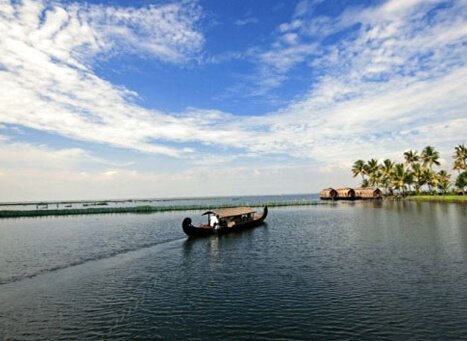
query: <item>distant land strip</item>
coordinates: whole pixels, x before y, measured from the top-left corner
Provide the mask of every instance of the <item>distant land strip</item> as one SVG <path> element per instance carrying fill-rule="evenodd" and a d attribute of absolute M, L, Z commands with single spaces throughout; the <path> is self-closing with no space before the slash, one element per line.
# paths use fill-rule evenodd
<path fill-rule="evenodd" d="M 185 205 L 163 206 L 150 206 L 150 205 L 130 207 L 99 207 L 87 208 L 65 209 L 47 209 L 25 210 L 0 210 L 0 218 L 32 217 L 51 216 L 76 215 L 122 213 L 136 213 L 140 214 L 149 213 L 175 211 L 200 210 L 206 210 L 218 208 L 228 208 L 242 206 L 248 206 L 259 207 L 263 206 L 274 207 L 301 206 L 309 206 L 313 205 L 328 204 L 315 201 L 293 201 L 291 202 L 273 202 L 255 203 L 251 204 L 247 203 L 242 203 L 218 205 Z"/>
<path fill-rule="evenodd" d="M 423 202 L 435 202 L 456 203 L 467 203 L 467 196 L 459 195 L 442 195 L 438 196 L 430 195 L 419 195 L 417 196 L 408 196 L 404 198 L 405 200 Z"/>

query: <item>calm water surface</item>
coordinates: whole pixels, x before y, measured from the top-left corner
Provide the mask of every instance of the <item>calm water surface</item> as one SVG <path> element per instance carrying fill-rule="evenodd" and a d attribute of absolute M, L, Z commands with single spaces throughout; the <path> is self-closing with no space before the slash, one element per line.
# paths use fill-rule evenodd
<path fill-rule="evenodd" d="M 0 339 L 44 340 L 49 339 L 233 339 L 347 339 L 430 340 L 467 339 L 467 206 L 458 204 L 420 203 L 361 203 L 271 209 L 265 225 L 242 233 L 195 240 L 185 238 L 180 225 L 184 216 L 191 216 L 196 223 L 202 220 L 197 211 L 140 215 L 131 214 L 54 217 L 0 220 Z"/>

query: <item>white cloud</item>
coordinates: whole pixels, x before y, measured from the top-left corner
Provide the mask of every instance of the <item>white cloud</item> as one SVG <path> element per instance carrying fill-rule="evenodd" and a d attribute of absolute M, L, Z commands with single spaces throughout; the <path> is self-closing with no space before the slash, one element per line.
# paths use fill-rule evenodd
<path fill-rule="evenodd" d="M 14 145 L 3 139 L 0 154 L 10 163 L 2 163 L 2 172 L 9 177 L 17 170 L 10 183 L 1 183 L 9 188 L 9 195 L 14 195 L 14 185 L 35 188 L 28 195 L 45 198 L 64 197 L 54 185 L 63 187 L 62 193 L 75 193 L 74 197 L 96 197 L 90 193 L 108 193 L 113 197 L 172 195 L 270 193 L 318 190 L 322 185 L 349 184 L 351 162 L 356 159 L 395 157 L 408 148 L 420 149 L 429 144 L 440 150 L 447 161 L 454 146 L 463 142 L 467 125 L 466 4 L 457 0 L 438 7 L 435 1 L 413 1 L 390 1 L 368 9 L 349 9 L 336 18 L 322 17 L 307 18 L 305 3 L 299 6 L 290 21 L 277 27 L 274 41 L 268 49 L 254 48 L 242 54 L 258 61 L 258 94 L 265 95 L 271 88 L 280 87 L 297 65 L 309 65 L 301 70 L 305 74 L 315 72 L 319 76 L 306 94 L 277 112 L 254 117 L 240 116 L 215 110 L 188 108 L 180 115 L 142 108 L 135 103 L 137 94 L 98 77 L 92 70 L 92 63 L 105 55 L 137 51 L 169 63 L 182 63 L 197 53 L 202 46 L 204 38 L 195 28 L 200 13 L 190 14 L 180 5 L 174 4 L 136 9 L 73 4 L 61 5 L 37 1 L 0 3 L 0 122 L 28 127 L 77 139 L 170 156 L 187 155 L 193 169 L 160 173 L 121 169 L 114 165 L 105 165 L 98 170 L 87 170 L 73 160 L 97 163 L 86 151 L 79 149 L 52 150 L 28 145 Z M 339 40 L 323 43 L 326 38 L 349 29 L 348 35 Z M 269 166 L 260 165 L 255 156 L 273 155 Z M 211 147 L 208 153 L 187 144 L 191 142 L 202 143 Z M 252 162 L 239 164 L 240 156 L 226 156 L 233 149 Z M 306 160 L 306 165 L 289 166 L 297 160 Z M 46 163 L 54 166 L 49 174 L 43 169 Z M 92 191 L 86 193 L 82 186 L 91 183 Z M 277 155 L 290 157 L 281 164 Z M 49 179 L 48 187 L 41 179 Z M 207 194 L 206 188 L 215 188 Z"/>
<path fill-rule="evenodd" d="M 422 148 L 428 144 L 433 144 L 445 154 L 449 155 L 456 144 L 461 143 L 467 124 L 465 109 L 467 102 L 465 95 L 467 88 L 467 66 L 453 71 L 444 77 L 417 81 L 409 84 L 402 83 L 403 79 L 396 79 L 390 83 L 375 89 L 357 88 L 349 88 L 332 78 L 328 79 L 308 97 L 297 102 L 282 112 L 263 118 L 264 127 L 270 127 L 268 133 L 253 141 L 251 148 L 260 153 L 279 151 L 298 157 L 310 158 L 325 164 L 335 164 L 359 158 L 384 157 L 400 153 L 407 148 Z M 346 97 L 343 95 L 350 91 L 357 91 L 357 95 Z M 336 101 L 338 96 L 343 96 L 344 100 Z"/>
<path fill-rule="evenodd" d="M 385 14 L 400 15 L 406 13 L 417 6 L 421 5 L 421 4 L 441 2 L 441 1 L 434 0 L 436 1 L 430 0 L 390 0 L 381 6 L 381 11 Z"/>
<path fill-rule="evenodd" d="M 72 8 L 80 19 L 90 23 L 98 37 L 104 45 L 114 49 L 123 49 L 127 53 L 138 53 L 145 52 L 164 60 L 176 62 L 182 61 L 193 52 L 197 52 L 203 43 L 204 39 L 200 33 L 194 30 L 194 24 L 201 16 L 200 8 L 194 3 L 189 1 L 182 4 L 171 3 L 160 6 L 151 5 L 141 8 L 128 8 L 116 7 L 90 6 L 87 11 L 83 11 L 77 4 Z"/>
<path fill-rule="evenodd" d="M 24 169 L 31 169 L 40 170 L 45 172 L 57 170 L 74 169 L 85 164 L 92 164 L 105 165 L 107 162 L 91 155 L 81 148 L 71 148 L 53 149 L 44 145 L 33 145 L 26 143 L 17 143 L 0 140 L 0 154 L 2 158 L 2 169 L 13 174 Z"/>
<path fill-rule="evenodd" d="M 255 24 L 258 23 L 259 20 L 257 18 L 253 17 L 247 17 L 245 18 L 236 20 L 234 23 L 235 25 L 239 26 L 243 26 L 251 24 Z"/>
<path fill-rule="evenodd" d="M 80 172 L 72 170 L 52 169 L 48 171 L 33 169 L 23 169 L 14 173 L 5 171 L 5 176 L 0 176 L 0 185 L 2 189 L 0 200 L 5 201 L 62 200 L 80 199 L 87 200 L 136 198 L 175 197 L 204 196 L 243 195 L 252 194 L 304 193 L 313 191 L 314 187 L 320 188 L 322 180 L 331 183 L 336 183 L 336 176 L 343 176 L 349 180 L 341 183 L 348 183 L 352 181 L 351 175 L 342 174 L 340 169 L 328 172 L 310 167 L 277 166 L 261 167 L 248 167 L 230 167 L 213 171 L 208 167 L 198 167 L 178 172 L 156 172 L 115 169 L 104 171 L 96 171 Z"/>
<path fill-rule="evenodd" d="M 453 63 L 461 64 L 465 61 L 463 44 L 466 38 L 466 15 L 465 2 L 425 1 L 416 0 L 406 1 L 397 0 L 384 3 L 380 6 L 364 8 L 350 7 L 337 17 L 317 16 L 308 15 L 313 11 L 308 1 L 301 2 L 297 8 L 297 12 L 289 21 L 278 26 L 276 39 L 269 49 L 259 52 L 251 58 L 258 61 L 259 94 L 262 95 L 269 90 L 280 87 L 291 76 L 287 73 L 295 67 L 306 63 L 312 66 L 314 73 L 318 75 L 331 73 L 340 80 L 346 76 L 363 77 L 391 77 L 398 74 L 424 71 L 434 75 L 438 72 L 446 73 L 445 67 L 451 68 Z M 334 41 L 333 35 L 345 33 L 345 38 Z M 271 82 L 272 77 L 276 82 Z"/>
<path fill-rule="evenodd" d="M 168 62 L 181 62 L 199 49 L 203 41 L 202 35 L 193 29 L 200 14 L 196 6 L 188 3 L 151 6 L 141 9 L 108 7 L 88 5 L 83 7 L 76 3 L 65 5 L 54 4 L 50 6 L 40 1 L 25 1 L 21 3 L 4 2 L 0 6 L 0 29 L 2 36 L 0 43 L 0 122 L 20 125 L 51 132 L 77 139 L 96 142 L 153 153 L 158 153 L 176 156 L 186 150 L 150 142 L 157 139 L 186 140 L 194 129 L 184 118 L 144 109 L 134 104 L 136 94 L 124 88 L 116 86 L 95 75 L 88 65 L 97 55 L 131 51 L 145 53 Z"/>
<path fill-rule="evenodd" d="M 444 152 L 453 148 L 466 126 L 467 66 L 465 56 L 467 52 L 466 11 L 465 2 L 458 1 L 449 6 L 437 8 L 434 1 L 422 1 L 393 2 L 358 12 L 351 8 L 336 18 L 319 21 L 321 26 L 311 33 L 309 23 L 303 18 L 299 21 L 295 18 L 290 22 L 279 27 L 280 39 L 284 33 L 297 32 L 302 40 L 319 32 L 319 40 L 358 23 L 361 27 L 348 38 L 329 45 L 318 45 L 312 50 L 305 50 L 309 43 L 302 42 L 292 48 L 302 52 L 290 53 L 290 58 L 279 58 L 283 53 L 286 57 L 291 47 L 279 44 L 261 54 L 263 63 L 260 74 L 268 75 L 260 80 L 260 86 L 263 90 L 265 85 L 279 86 L 287 76 L 283 74 L 308 59 L 312 67 L 323 74 L 306 95 L 278 113 L 265 116 L 261 121 L 262 127 L 266 133 L 255 139 L 251 148 L 257 152 L 279 151 L 299 157 L 307 157 L 326 163 L 338 163 L 355 158 L 391 155 L 410 146 L 421 148 L 422 141 L 433 144 Z M 424 135 L 431 123 L 433 130 L 427 139 Z M 276 83 L 270 82 L 271 74 L 275 76 Z M 321 56 L 317 58 L 313 55 L 320 50 Z M 437 125 L 443 126 L 443 130 L 433 128 Z"/>

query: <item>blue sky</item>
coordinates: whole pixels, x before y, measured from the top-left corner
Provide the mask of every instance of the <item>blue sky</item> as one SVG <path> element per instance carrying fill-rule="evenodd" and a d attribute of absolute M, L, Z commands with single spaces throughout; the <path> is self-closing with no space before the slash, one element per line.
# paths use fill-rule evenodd
<path fill-rule="evenodd" d="M 0 5 L 0 201 L 156 197 L 300 193 L 317 192 L 320 188 L 356 184 L 349 171 L 355 159 L 390 158 L 400 161 L 403 151 L 433 145 L 441 152 L 443 168 L 450 170 L 453 147 L 465 142 L 467 123 L 467 3 L 463 1 L 414 0 L 350 1 L 303 0 L 297 1 L 219 1 L 212 0 L 158 1 L 5 1 Z"/>

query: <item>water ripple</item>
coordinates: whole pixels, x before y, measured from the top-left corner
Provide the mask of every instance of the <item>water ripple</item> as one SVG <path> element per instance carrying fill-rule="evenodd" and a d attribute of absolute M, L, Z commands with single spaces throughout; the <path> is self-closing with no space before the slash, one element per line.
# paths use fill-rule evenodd
<path fill-rule="evenodd" d="M 27 274 L 22 274 L 8 278 L 0 278 L 0 285 L 3 285 L 21 281 L 33 278 L 44 274 L 58 271 L 85 264 L 89 262 L 93 262 L 110 258 L 128 253 L 153 247 L 159 245 L 172 242 L 178 240 L 184 240 L 177 237 L 177 239 L 167 240 L 162 241 L 143 244 L 137 246 L 125 248 L 117 250 L 113 250 L 109 252 L 92 256 L 87 258 L 83 258 L 49 268 L 45 268 L 35 272 Z"/>
<path fill-rule="evenodd" d="M 173 339 L 194 340 L 217 339 L 248 340 L 324 340 L 467 339 L 465 317 L 467 313 L 467 229 L 462 223 L 465 214 L 464 210 L 437 210 L 430 206 L 389 207 L 379 208 L 337 205 L 333 207 L 271 209 L 267 225 L 238 234 L 187 241 L 180 233 L 180 216 L 154 216 L 131 231 L 111 229 L 105 231 L 117 256 L 90 261 L 99 252 L 88 248 L 89 260 L 80 267 L 70 268 L 52 276 L 38 276 L 32 281 L 15 282 L 2 287 L 0 294 L 0 339 L 118 339 Z M 127 244 L 120 242 L 128 237 Z"/>

